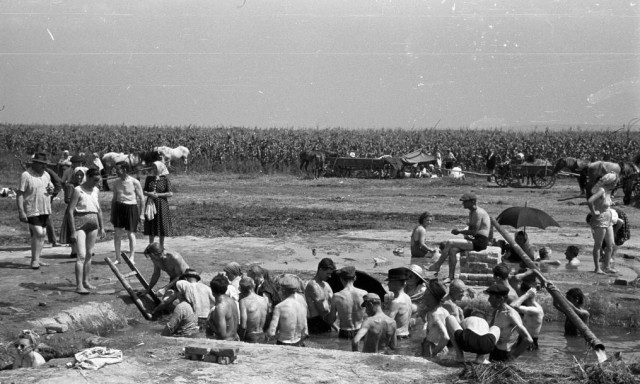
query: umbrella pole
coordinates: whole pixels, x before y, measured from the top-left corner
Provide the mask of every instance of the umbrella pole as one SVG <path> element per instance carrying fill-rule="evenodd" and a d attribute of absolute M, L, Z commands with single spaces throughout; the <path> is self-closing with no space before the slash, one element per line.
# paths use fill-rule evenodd
<path fill-rule="evenodd" d="M 604 345 L 595 335 L 574 311 L 567 299 L 561 294 L 555 285 L 548 286 L 547 281 L 542 275 L 532 260 L 533 254 L 528 257 L 525 253 L 515 242 L 512 236 L 505 230 L 501 226 L 493 217 L 491 219 L 492 224 L 496 229 L 511 246 L 528 268 L 537 271 L 536 275 L 558 305 L 559 308 L 583 335 L 588 344 L 593 348 L 597 356 L 598 362 L 602 362 L 607 359 Z"/>

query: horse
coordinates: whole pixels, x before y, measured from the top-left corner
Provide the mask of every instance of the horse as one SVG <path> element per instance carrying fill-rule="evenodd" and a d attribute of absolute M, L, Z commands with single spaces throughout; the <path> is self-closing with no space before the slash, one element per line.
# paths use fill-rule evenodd
<path fill-rule="evenodd" d="M 558 160 L 554 169 L 552 173 L 554 176 L 561 171 L 565 169 L 573 173 L 580 174 L 577 178 L 580 187 L 581 195 L 586 193 L 587 175 L 587 168 L 590 163 L 588 160 L 580 159 L 572 157 L 565 157 Z"/>
<path fill-rule="evenodd" d="M 300 170 L 304 169 L 308 176 L 309 172 L 308 166 L 311 165 L 313 174 L 315 179 L 319 178 L 324 170 L 325 165 L 326 157 L 325 153 L 321 151 L 311 151 L 303 150 L 300 154 Z"/>
<path fill-rule="evenodd" d="M 635 184 L 640 173 L 640 168 L 635 164 L 631 162 L 623 162 L 617 163 L 602 161 L 597 161 L 589 164 L 587 168 L 587 175 L 586 194 L 588 199 L 592 194 L 592 188 L 600 178 L 609 172 L 613 172 L 617 174 L 619 179 L 619 184 L 622 188 L 624 193 L 623 203 L 626 205 L 630 204 Z M 612 193 L 616 190 L 617 186 Z"/>
<path fill-rule="evenodd" d="M 190 152 L 188 148 L 183 146 L 179 146 L 175 148 L 171 148 L 166 146 L 160 146 L 153 149 L 162 156 L 163 160 L 171 165 L 171 161 L 182 159 L 184 166 L 184 171 L 187 172 L 188 163 L 188 159 Z"/>
<path fill-rule="evenodd" d="M 108 152 L 102 156 L 101 160 L 104 167 L 102 171 L 103 181 L 103 190 L 109 191 L 110 189 L 107 183 L 107 180 L 112 174 L 113 169 L 117 163 L 124 162 L 128 164 L 132 172 L 136 172 L 139 180 L 140 176 L 140 172 L 145 165 L 149 164 L 141 160 L 144 155 L 146 159 L 159 158 L 159 156 L 154 157 L 146 152 L 134 153 L 128 154 L 112 152 Z"/>

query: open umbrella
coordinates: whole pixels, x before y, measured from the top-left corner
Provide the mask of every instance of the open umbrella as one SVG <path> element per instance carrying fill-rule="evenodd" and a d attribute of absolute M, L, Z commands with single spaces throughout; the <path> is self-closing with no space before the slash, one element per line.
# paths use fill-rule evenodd
<path fill-rule="evenodd" d="M 548 213 L 538 209 L 525 206 L 523 207 L 512 207 L 505 210 L 499 214 L 496 220 L 499 224 L 511 226 L 515 228 L 526 227 L 534 227 L 544 229 L 551 226 L 561 227 Z"/>
<path fill-rule="evenodd" d="M 378 294 L 382 299 L 387 292 L 386 291 L 381 283 L 375 278 L 362 271 L 356 270 L 356 279 L 354 283 L 354 287 L 362 289 L 370 293 L 374 293 Z M 334 271 L 330 277 L 327 281 L 334 293 L 341 291 L 344 287 L 338 275 L 338 271 Z"/>

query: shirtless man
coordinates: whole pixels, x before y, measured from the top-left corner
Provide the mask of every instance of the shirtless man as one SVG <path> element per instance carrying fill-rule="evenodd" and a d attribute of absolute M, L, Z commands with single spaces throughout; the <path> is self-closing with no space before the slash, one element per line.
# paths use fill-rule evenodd
<path fill-rule="evenodd" d="M 510 269 L 506 264 L 502 263 L 493 267 L 492 271 L 493 273 L 494 283 L 506 287 L 508 290 L 507 300 L 507 304 L 508 304 L 518 299 L 518 294 L 512 286 L 509 281 Z"/>
<path fill-rule="evenodd" d="M 434 218 L 432 214 L 425 210 L 420 216 L 418 220 L 419 225 L 414 228 L 411 237 L 411 257 L 426 257 L 427 253 L 431 253 L 435 252 L 435 248 L 429 247 L 426 242 L 427 240 L 427 235 L 426 228 L 433 222 Z"/>
<path fill-rule="evenodd" d="M 308 324 L 310 334 L 319 334 L 331 331 L 331 326 L 326 320 L 330 309 L 333 292 L 327 281 L 336 268 L 334 262 L 329 258 L 323 258 L 318 265 L 317 272 L 313 279 L 309 282 L 305 288 L 305 297 L 308 307 L 308 311 L 309 315 Z"/>
<path fill-rule="evenodd" d="M 172 281 L 185 274 L 185 273 L 189 267 L 180 254 L 176 252 L 169 252 L 164 250 L 159 243 L 155 242 L 148 245 L 143 253 L 146 257 L 150 258 L 154 265 L 154 270 L 149 285 L 149 289 L 142 292 L 141 295 L 145 295 L 151 291 L 158 281 L 162 271 L 165 271 L 169 276 L 169 280 Z M 160 292 L 161 295 L 164 292 Z"/>
<path fill-rule="evenodd" d="M 407 276 L 406 268 L 393 268 L 388 271 L 388 287 L 390 291 L 389 295 L 391 299 L 389 306 L 389 311 L 388 316 L 396 322 L 396 334 L 399 339 L 406 339 L 410 337 L 410 332 L 409 328 L 413 310 L 411 298 L 404 292 Z"/>
<path fill-rule="evenodd" d="M 294 276 L 285 276 L 281 284 L 281 290 L 285 299 L 275 307 L 270 325 L 268 331 L 268 336 L 277 338 L 276 344 L 281 345 L 305 347 L 303 341 L 308 335 L 307 318 L 307 307 L 295 296 L 299 287 L 299 282 Z"/>
<path fill-rule="evenodd" d="M 430 271 L 439 272 L 441 266 L 448 257 L 449 260 L 449 276 L 450 280 L 454 280 L 457 261 L 457 255 L 460 251 L 465 250 L 481 251 L 487 248 L 490 239 L 489 238 L 491 226 L 489 215 L 485 210 L 477 206 L 477 196 L 473 193 L 466 193 L 460 199 L 464 208 L 469 210 L 468 229 L 460 230 L 454 229 L 450 232 L 454 235 L 464 234 L 464 239 L 457 239 L 447 240 L 441 256 L 436 262 L 429 267 Z"/>
<path fill-rule="evenodd" d="M 487 357 L 495 347 L 496 342 L 500 338 L 501 330 L 496 326 L 490 326 L 484 318 L 484 314 L 480 311 L 472 309 L 471 314 L 460 322 L 456 320 L 455 316 L 451 315 L 446 318 L 446 325 L 448 334 L 456 352 L 456 360 L 459 362 L 464 362 L 464 351 L 476 354 L 475 362 L 479 364 L 489 364 Z"/>
<path fill-rule="evenodd" d="M 339 331 L 338 338 L 352 339 L 355 335 L 362 325 L 365 311 L 362 306 L 363 298 L 367 293 L 366 291 L 355 287 L 354 283 L 356 279 L 356 269 L 352 266 L 348 266 L 341 269 L 338 274 L 344 287 L 341 291 L 335 294 L 332 301 L 328 319 L 329 324 L 333 324 L 338 317 L 339 321 Z"/>
<path fill-rule="evenodd" d="M 137 227 L 139 222 L 144 222 L 144 211 L 143 207 L 145 202 L 141 184 L 138 180 L 128 175 L 130 168 L 128 163 L 124 162 L 118 162 L 115 167 L 118 178 L 113 185 L 113 194 L 111 208 L 111 222 L 114 227 L 114 243 L 116 258 L 116 264 L 120 263 L 121 253 L 121 240 L 126 230 L 129 243 L 129 258 L 134 263 L 136 243 L 136 235 Z"/>
<path fill-rule="evenodd" d="M 528 350 L 533 351 L 539 349 L 538 342 L 538 337 L 542 326 L 544 315 L 543 307 L 536 301 L 536 289 L 523 282 L 520 288 L 525 293 L 516 300 L 510 303 L 510 306 L 518 311 L 523 316 L 522 320 L 525 327 L 531 336 L 533 341 Z M 522 341 L 519 337 L 518 342 Z"/>
<path fill-rule="evenodd" d="M 523 353 L 533 341 L 530 334 L 524 326 L 518 312 L 506 303 L 509 289 L 503 285 L 494 284 L 485 291 L 489 296 L 488 302 L 494 310 L 493 318 L 489 325 L 496 326 L 500 329 L 500 334 L 494 349 L 491 351 L 490 360 L 505 362 L 513 360 Z M 521 342 L 515 346 L 519 334 Z"/>
<path fill-rule="evenodd" d="M 385 315 L 381 307 L 381 301 L 379 296 L 374 293 L 369 293 L 364 296 L 362 306 L 365 307 L 367 318 L 360 329 L 356 334 L 352 341 L 352 350 L 356 352 L 359 350 L 359 341 L 364 338 L 364 342 L 362 352 L 369 353 L 378 353 L 379 351 L 386 352 L 387 348 L 395 349 L 396 345 L 396 324 L 394 320 Z"/>
<path fill-rule="evenodd" d="M 424 319 L 426 327 L 426 335 L 422 343 L 422 355 L 426 357 L 436 357 L 446 355 L 448 351 L 446 347 L 450 338 L 447 331 L 445 322 L 450 313 L 442 307 L 442 301 L 447 294 L 445 286 L 439 281 L 434 279 L 429 282 L 423 300 L 425 304 L 426 312 Z"/>
<path fill-rule="evenodd" d="M 238 328 L 240 317 L 237 302 L 225 294 L 229 282 L 226 276 L 218 274 L 211 280 L 210 284 L 211 290 L 216 301 L 215 306 L 210 313 L 207 322 L 207 337 L 220 340 L 239 341 L 238 332 Z"/>
<path fill-rule="evenodd" d="M 266 343 L 264 329 L 268 308 L 267 298 L 258 295 L 254 292 L 255 284 L 252 278 L 248 277 L 242 277 L 239 283 L 240 289 L 240 299 L 239 303 L 240 313 L 240 325 L 238 332 L 240 340 L 249 343 Z"/>
<path fill-rule="evenodd" d="M 465 291 L 466 287 L 463 281 L 459 279 L 454 279 L 450 284 L 449 293 L 444 297 L 442 307 L 448 311 L 450 315 L 454 316 L 459 324 L 461 324 L 464 318 L 463 311 L 457 304 L 464 296 Z"/>

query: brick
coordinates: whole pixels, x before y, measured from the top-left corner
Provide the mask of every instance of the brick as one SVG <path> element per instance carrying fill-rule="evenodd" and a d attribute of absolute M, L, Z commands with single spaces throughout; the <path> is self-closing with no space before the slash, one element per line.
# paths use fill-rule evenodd
<path fill-rule="evenodd" d="M 209 354 L 210 350 L 209 348 L 203 347 L 192 346 L 189 346 L 185 347 L 185 354 L 194 354 L 205 355 Z"/>
<path fill-rule="evenodd" d="M 631 283 L 627 280 L 623 279 L 617 279 L 614 281 L 614 285 L 618 285 L 627 286 Z"/>
<path fill-rule="evenodd" d="M 239 351 L 239 348 L 211 348 L 210 353 L 211 355 L 215 355 L 219 357 L 236 357 Z"/>

